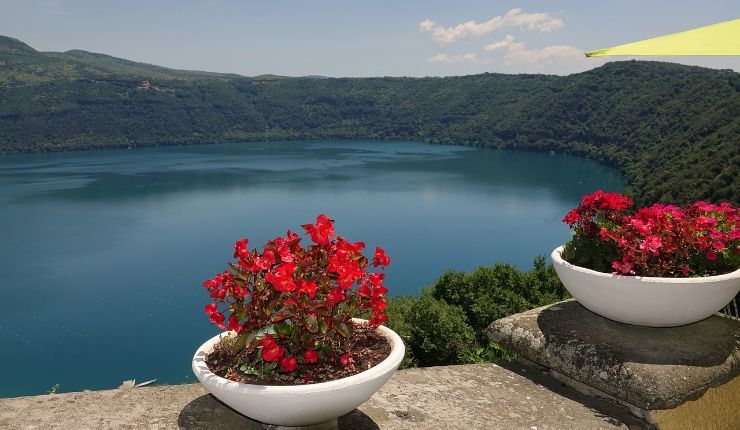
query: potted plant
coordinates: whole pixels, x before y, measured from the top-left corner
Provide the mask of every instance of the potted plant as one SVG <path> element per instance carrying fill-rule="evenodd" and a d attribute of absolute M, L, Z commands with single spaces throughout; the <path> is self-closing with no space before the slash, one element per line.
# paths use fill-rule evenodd
<path fill-rule="evenodd" d="M 366 401 L 395 371 L 403 359 L 404 345 L 399 336 L 384 326 L 387 289 L 383 285 L 384 273 L 368 271 L 369 263 L 383 270 L 391 260 L 380 247 L 376 248 L 372 263 L 363 255 L 364 243 L 350 241 L 334 234 L 334 221 L 320 214 L 315 223 L 302 225 L 312 243 L 303 248 L 300 236 L 289 230 L 286 236 L 269 241 L 262 249 L 249 249 L 247 239 L 238 240 L 234 246 L 234 260 L 228 270 L 203 283 L 213 301 L 204 308 L 211 321 L 225 331 L 205 342 L 196 352 L 192 364 L 195 375 L 213 395 L 240 413 L 263 423 L 284 426 L 304 426 L 331 422 Z"/>
<path fill-rule="evenodd" d="M 605 193 L 600 190 L 582 198 L 578 206 L 569 212 L 563 220 L 572 228 L 573 236 L 571 241 L 553 251 L 552 257 L 555 268 L 562 282 L 572 296 L 588 309 L 609 319 L 636 325 L 662 327 L 685 325 L 706 318 L 719 310 L 734 298 L 740 289 L 740 210 L 727 203 L 716 204 L 697 202 L 683 207 L 659 204 L 632 210 L 633 203 L 627 196 L 617 193 Z"/>

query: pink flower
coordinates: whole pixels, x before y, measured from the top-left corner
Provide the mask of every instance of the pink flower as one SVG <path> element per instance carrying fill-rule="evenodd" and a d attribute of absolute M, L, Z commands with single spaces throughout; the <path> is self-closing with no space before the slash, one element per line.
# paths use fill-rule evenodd
<path fill-rule="evenodd" d="M 721 250 L 725 248 L 725 244 L 724 243 L 719 241 L 714 241 L 716 242 L 712 243 L 712 247 L 717 250 Z"/>
<path fill-rule="evenodd" d="M 724 233 L 720 231 L 715 230 L 711 232 L 709 236 L 713 239 L 722 239 L 726 236 L 725 235 Z"/>
<path fill-rule="evenodd" d="M 652 229 L 652 224 L 650 220 L 646 223 L 641 220 L 637 219 L 633 219 L 630 223 L 632 227 L 634 227 L 640 234 L 644 235 L 648 235 Z"/>
<path fill-rule="evenodd" d="M 647 237 L 641 244 L 640 247 L 641 250 L 653 253 L 653 255 L 658 255 L 658 249 L 662 246 L 662 242 L 659 236 L 652 235 Z"/>
<path fill-rule="evenodd" d="M 703 228 L 713 229 L 716 225 L 717 224 L 717 220 L 713 218 L 710 218 L 705 216 L 701 216 L 697 218 L 697 223 Z"/>
<path fill-rule="evenodd" d="M 620 274 L 630 274 L 632 269 L 632 265 L 630 263 L 617 260 L 612 262 L 612 266 L 617 273 Z"/>
<path fill-rule="evenodd" d="M 715 261 L 717 258 L 717 254 L 715 251 L 711 250 L 708 250 L 706 254 L 706 258 L 710 261 Z"/>

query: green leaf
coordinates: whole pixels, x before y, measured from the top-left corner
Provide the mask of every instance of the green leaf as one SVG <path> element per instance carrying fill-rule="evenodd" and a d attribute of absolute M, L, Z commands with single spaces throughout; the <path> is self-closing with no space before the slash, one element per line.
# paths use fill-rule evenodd
<path fill-rule="evenodd" d="M 251 276 L 252 275 L 239 265 L 229 261 L 228 265 L 237 276 L 239 278 L 244 281 L 249 281 Z"/>
<path fill-rule="evenodd" d="M 337 331 L 340 335 L 344 337 L 348 337 L 350 333 L 350 330 L 346 323 L 341 322 L 343 323 L 338 324 L 337 327 Z"/>
<path fill-rule="evenodd" d="M 254 332 L 250 332 L 248 333 L 244 333 L 239 335 L 236 339 L 233 346 L 233 353 L 237 353 L 245 349 L 249 345 L 253 343 L 256 337 Z"/>
<path fill-rule="evenodd" d="M 248 313 L 246 309 L 242 309 L 237 312 L 234 315 L 239 321 L 243 320 L 247 315 Z"/>
<path fill-rule="evenodd" d="M 347 313 L 351 315 L 353 315 L 356 313 L 357 307 L 355 303 L 354 302 L 350 302 L 347 306 Z"/>
<path fill-rule="evenodd" d="M 275 334 L 279 336 L 282 335 L 288 336 L 292 334 L 293 330 L 293 326 L 286 321 L 280 324 L 275 325 L 272 327 Z"/>
<path fill-rule="evenodd" d="M 305 324 L 308 331 L 312 333 L 315 333 L 319 331 L 319 323 L 315 317 L 311 315 L 308 315 L 305 319 Z"/>
<path fill-rule="evenodd" d="M 318 323 L 319 331 L 324 334 L 327 332 L 328 328 L 328 326 L 325 320 L 321 319 Z"/>
<path fill-rule="evenodd" d="M 250 363 L 245 363 L 239 367 L 240 371 L 247 375 L 253 375 L 258 377 L 262 376 L 260 372 L 249 364 Z"/>

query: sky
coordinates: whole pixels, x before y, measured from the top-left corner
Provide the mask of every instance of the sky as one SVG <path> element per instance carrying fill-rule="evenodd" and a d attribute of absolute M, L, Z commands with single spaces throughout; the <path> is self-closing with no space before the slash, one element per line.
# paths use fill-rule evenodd
<path fill-rule="evenodd" d="M 40 51 L 86 50 L 173 68 L 235 73 L 249 76 L 272 74 L 291 76 L 318 75 L 336 77 L 391 76 L 441 76 L 474 74 L 482 72 L 567 74 L 581 72 L 623 57 L 585 59 L 584 52 L 685 30 L 740 17 L 740 0 L 639 0 L 526 1 L 522 0 L 455 1 L 417 0 L 260 0 L 160 0 L 156 1 L 68 0 L 0 0 L 0 35 L 17 38 Z M 740 71 L 740 57 L 644 58 Z"/>

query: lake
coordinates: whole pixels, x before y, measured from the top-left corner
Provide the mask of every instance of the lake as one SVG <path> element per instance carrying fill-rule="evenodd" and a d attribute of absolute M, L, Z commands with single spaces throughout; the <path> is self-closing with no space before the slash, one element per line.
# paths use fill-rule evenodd
<path fill-rule="evenodd" d="M 561 219 L 582 195 L 600 188 L 617 192 L 625 183 L 616 170 L 571 156 L 423 144 L 416 142 L 336 141 L 297 141 L 289 142 L 248 143 L 0 157 L 0 300 L 3 310 L 0 314 L 0 396 L 37 395 L 60 383 L 60 391 L 113 388 L 126 379 L 154 379 L 171 384 L 193 380 L 189 364 L 196 347 L 219 330 L 210 325 L 202 307 L 210 300 L 200 282 L 225 269 L 235 240 L 247 236 L 252 247 L 307 223 L 323 212 L 336 220 L 336 231 L 351 240 L 365 240 L 370 251 L 380 244 L 393 260 L 386 272 L 391 295 L 416 294 L 448 269 L 465 270 L 502 261 L 527 270 L 537 254 L 547 255 L 570 237 Z"/>

